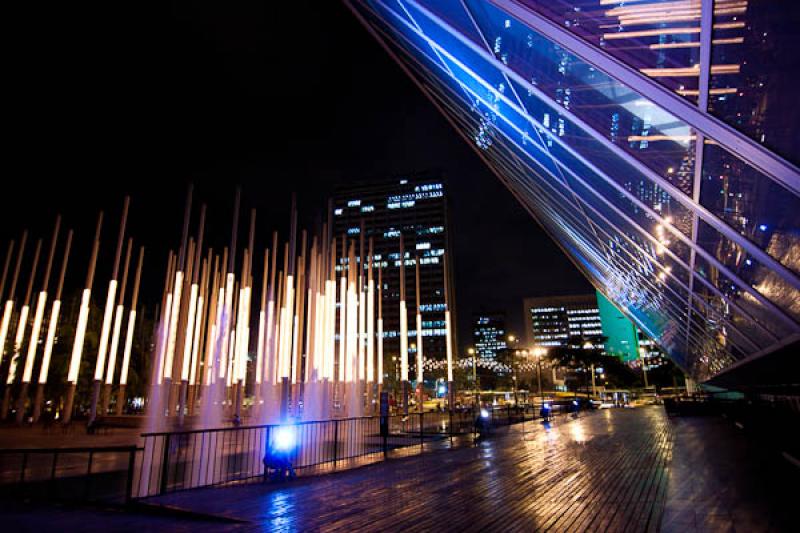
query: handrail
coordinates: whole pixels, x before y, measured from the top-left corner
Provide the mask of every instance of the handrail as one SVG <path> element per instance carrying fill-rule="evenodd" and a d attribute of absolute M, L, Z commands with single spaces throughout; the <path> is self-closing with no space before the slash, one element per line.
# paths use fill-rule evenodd
<path fill-rule="evenodd" d="M 143 451 L 143 448 L 136 445 L 119 445 L 117 446 L 83 447 L 72 447 L 36 448 L 0 448 L 0 454 L 18 454 L 22 453 L 26 454 L 79 453 L 101 453 Z"/>
<path fill-rule="evenodd" d="M 278 427 L 287 424 L 279 423 L 271 424 L 243 425 L 236 426 L 234 425 L 222 427 L 193 429 L 172 431 L 162 431 L 142 433 L 141 437 L 154 437 L 170 435 L 183 435 L 201 433 L 209 433 L 236 430 L 262 429 Z M 335 418 L 315 420 L 291 422 L 292 426 L 302 426 L 315 424 L 364 420 L 380 419 L 382 415 L 371 415 L 367 416 L 342 418 Z M 400 413 L 387 415 L 391 418 L 407 416 L 406 414 Z M 420 411 L 409 411 L 408 416 L 416 415 L 420 414 Z M 441 413 L 440 411 L 430 410 L 421 413 Z"/>

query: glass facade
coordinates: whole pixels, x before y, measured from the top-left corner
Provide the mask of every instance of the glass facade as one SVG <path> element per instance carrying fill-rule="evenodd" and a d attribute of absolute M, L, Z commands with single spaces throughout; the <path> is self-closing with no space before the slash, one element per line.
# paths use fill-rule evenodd
<path fill-rule="evenodd" d="M 347 4 L 481 157 L 595 285 L 683 368 L 698 380 L 707 379 L 739 359 L 766 352 L 800 329 L 800 171 L 796 168 L 799 135 L 793 134 L 800 107 L 790 102 L 796 76 L 797 5 L 773 0 L 576 0 L 351 0 Z"/>

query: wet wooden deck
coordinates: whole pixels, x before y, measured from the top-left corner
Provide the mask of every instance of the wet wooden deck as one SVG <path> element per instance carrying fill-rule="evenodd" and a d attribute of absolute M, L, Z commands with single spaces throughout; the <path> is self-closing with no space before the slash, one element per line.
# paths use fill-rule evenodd
<path fill-rule="evenodd" d="M 538 423 L 527 423 L 526 432 L 516 431 L 484 441 L 477 446 L 420 455 L 412 458 L 389 461 L 350 471 L 276 486 L 253 485 L 218 489 L 203 489 L 174 494 L 158 499 L 158 503 L 196 512 L 239 519 L 247 522 L 230 527 L 240 528 L 256 527 L 273 531 L 535 531 L 639 531 L 658 530 L 664 506 L 673 441 L 672 425 L 660 407 L 635 410 L 603 411 L 547 428 Z"/>

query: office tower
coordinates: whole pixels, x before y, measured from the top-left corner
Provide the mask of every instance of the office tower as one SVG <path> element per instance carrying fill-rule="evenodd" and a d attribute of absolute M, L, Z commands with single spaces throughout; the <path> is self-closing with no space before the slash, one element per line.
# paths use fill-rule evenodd
<path fill-rule="evenodd" d="M 481 312 L 473 315 L 473 345 L 478 357 L 487 361 L 494 361 L 498 360 L 499 355 L 508 348 L 505 321 L 505 314 L 500 312 Z"/>
<path fill-rule="evenodd" d="M 597 300 L 594 294 L 584 295 L 525 298 L 524 303 L 526 330 L 526 339 L 529 346 L 550 347 L 557 347 L 564 346 L 569 338 L 578 336 L 588 340 L 603 336 Z"/>
<path fill-rule="evenodd" d="M 399 310 L 400 290 L 400 236 L 403 236 L 405 252 L 406 298 L 409 321 L 409 365 L 415 369 L 417 345 L 415 268 L 419 260 L 420 309 L 422 317 L 422 335 L 426 374 L 425 379 L 443 376 L 446 356 L 445 299 L 445 286 L 451 287 L 449 301 L 451 316 L 455 317 L 452 275 L 453 256 L 450 252 L 448 201 L 445 181 L 439 172 L 422 172 L 390 178 L 383 178 L 344 185 L 336 189 L 332 202 L 334 235 L 341 240 L 343 236 L 358 246 L 363 233 L 365 243 L 372 239 L 375 266 L 382 269 L 383 291 L 384 349 L 384 369 L 391 379 L 397 364 L 392 358 L 399 359 L 400 314 Z"/>

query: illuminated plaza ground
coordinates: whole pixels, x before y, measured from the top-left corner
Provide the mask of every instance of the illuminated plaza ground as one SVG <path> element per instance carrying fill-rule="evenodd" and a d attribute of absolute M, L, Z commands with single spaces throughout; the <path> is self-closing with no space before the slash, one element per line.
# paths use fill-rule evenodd
<path fill-rule="evenodd" d="M 601 411 L 574 421 L 560 420 L 548 430 L 538 423 L 515 427 L 475 446 L 424 454 L 324 476 L 303 478 L 292 483 L 192 490 L 147 500 L 148 507 L 125 512 L 112 509 L 6 504 L 2 512 L 11 526 L 26 525 L 22 530 L 35 530 L 57 522 L 65 530 L 138 530 L 155 527 L 189 531 L 230 529 L 282 531 L 534 531 L 783 531 L 796 512 L 775 473 L 775 466 L 759 461 L 758 452 L 729 421 L 717 417 L 669 418 L 660 406 Z"/>

